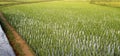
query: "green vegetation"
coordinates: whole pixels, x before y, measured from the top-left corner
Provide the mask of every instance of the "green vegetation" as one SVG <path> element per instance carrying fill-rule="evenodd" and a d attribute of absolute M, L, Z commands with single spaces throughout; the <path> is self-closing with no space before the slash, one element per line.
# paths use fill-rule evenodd
<path fill-rule="evenodd" d="M 9 4 L 14 3 L 16 2 L 0 2 L 0 4 Z"/>
<path fill-rule="evenodd" d="M 36 56 L 120 56 L 120 12 L 120 8 L 115 8 L 102 6 L 86 3 L 88 2 L 61 2 L 63 1 L 59 2 L 56 1 L 52 2 L 45 2 L 30 4 L 19 5 L 2 8 L 2 10 L 5 16 L 9 22 L 19 33 L 23 38 L 27 42 L 34 52 L 35 52 Z"/>
<path fill-rule="evenodd" d="M 120 2 L 94 2 L 94 4 L 98 4 L 106 6 L 118 7 L 120 7 Z"/>
<path fill-rule="evenodd" d="M 94 4 L 104 5 L 107 6 L 120 7 L 120 0 L 91 0 L 90 2 Z"/>
<path fill-rule="evenodd" d="M 116 7 L 120 7 L 120 2 L 91 2 L 92 4 L 96 4 L 106 6 Z"/>

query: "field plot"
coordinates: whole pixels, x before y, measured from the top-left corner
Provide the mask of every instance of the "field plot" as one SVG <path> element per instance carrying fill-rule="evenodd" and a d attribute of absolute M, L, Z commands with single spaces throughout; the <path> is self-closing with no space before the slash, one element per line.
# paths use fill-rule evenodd
<path fill-rule="evenodd" d="M 101 5 L 99 4 L 106 6 L 118 7 L 120 7 L 120 2 L 93 2 L 94 4 L 98 4 Z"/>
<path fill-rule="evenodd" d="M 0 11 L 2 7 L 3 9 L 3 5 L 7 4 L 11 4 L 16 2 L 0 2 Z"/>
<path fill-rule="evenodd" d="M 34 52 L 35 52 L 36 56 L 120 56 L 120 8 L 115 8 L 102 6 L 90 4 L 86 2 L 61 2 L 63 1 L 59 2 L 56 1 L 52 2 L 45 2 L 30 4 L 19 5 L 2 8 L 2 10 L 5 16 L 11 25 L 15 27 L 15 28 L 23 38 L 27 42 Z"/>

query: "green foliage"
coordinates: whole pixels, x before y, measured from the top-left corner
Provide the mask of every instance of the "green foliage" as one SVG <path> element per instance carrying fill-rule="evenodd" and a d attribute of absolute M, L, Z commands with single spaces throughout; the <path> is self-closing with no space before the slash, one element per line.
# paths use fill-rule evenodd
<path fill-rule="evenodd" d="M 23 38 L 29 45 L 36 54 L 36 56 L 120 56 L 120 12 L 119 14 L 120 10 L 119 8 L 106 7 L 104 6 L 95 5 L 87 3 L 73 2 L 57 2 L 53 1 L 55 2 L 43 2 L 35 4 L 27 4 L 2 8 L 4 14 L 11 25 L 15 27 L 15 28 Z"/>

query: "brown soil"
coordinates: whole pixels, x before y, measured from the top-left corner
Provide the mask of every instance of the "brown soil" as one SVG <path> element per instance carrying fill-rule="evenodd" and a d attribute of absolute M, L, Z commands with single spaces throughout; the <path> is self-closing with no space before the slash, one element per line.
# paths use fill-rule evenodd
<path fill-rule="evenodd" d="M 6 19 L 0 11 L 0 17 L 1 19 L 10 30 L 15 38 L 16 42 L 20 45 L 20 47 L 22 50 L 25 56 L 34 56 L 33 52 L 30 50 L 30 48 L 22 38 L 16 31 L 7 21 Z"/>

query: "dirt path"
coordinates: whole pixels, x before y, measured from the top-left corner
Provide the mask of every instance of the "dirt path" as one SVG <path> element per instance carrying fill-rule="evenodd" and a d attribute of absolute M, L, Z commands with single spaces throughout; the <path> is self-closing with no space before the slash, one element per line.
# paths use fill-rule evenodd
<path fill-rule="evenodd" d="M 10 30 L 10 32 L 11 30 L 13 34 L 17 43 L 19 43 L 21 48 L 22 48 L 22 50 L 25 55 L 26 56 L 34 56 L 34 55 L 31 51 L 29 47 L 26 43 L 21 37 L 15 30 L 7 21 L 6 19 L 0 11 L 0 16 L 2 20 L 5 24 L 6 26 L 7 24 L 7 26 Z"/>

